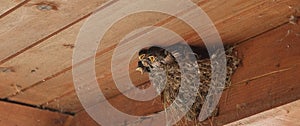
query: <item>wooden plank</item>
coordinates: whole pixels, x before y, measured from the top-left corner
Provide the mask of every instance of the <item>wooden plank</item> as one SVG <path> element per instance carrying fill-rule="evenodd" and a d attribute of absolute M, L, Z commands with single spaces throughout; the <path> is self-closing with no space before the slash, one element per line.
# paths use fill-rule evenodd
<path fill-rule="evenodd" d="M 252 125 L 259 126 L 281 126 L 285 125 L 292 126 L 298 126 L 299 124 L 298 119 L 299 121 L 300 106 L 300 102 L 298 99 L 297 101 L 283 105 L 267 111 L 242 119 L 232 123 L 227 124 L 224 126 L 234 126 L 249 125 L 254 126 Z M 72 126 L 83 126 L 81 125 L 90 126 L 100 126 L 97 122 L 92 119 L 85 111 L 80 111 L 82 112 L 77 113 L 74 118 L 72 122 Z"/>
<path fill-rule="evenodd" d="M 31 0 L 23 6 L 1 19 L 0 22 L 3 28 L 0 31 L 1 48 L 0 51 L 0 61 L 4 62 L 6 60 L 24 51 L 28 48 L 33 46 L 48 38 L 54 35 L 58 32 L 66 28 L 71 24 L 84 17 L 88 15 L 98 7 L 108 1 L 104 0 L 95 0 L 88 2 L 81 0 L 74 2 L 66 1 L 54 0 L 50 2 L 45 2 L 41 0 Z M 49 9 L 42 10 L 38 8 L 42 6 L 48 6 Z M 17 35 L 19 37 L 14 37 Z"/>
<path fill-rule="evenodd" d="M 18 5 L 25 1 L 26 0 L 0 0 L 1 5 L 0 6 L 0 17 L 2 17 L 2 15 L 3 15 L 10 12 L 13 8 L 17 7 L 17 5 Z"/>
<path fill-rule="evenodd" d="M 1 78 L 0 81 L 4 84 L 18 85 L 19 90 L 25 89 L 38 82 L 36 81 L 41 81 L 45 79 L 45 75 L 53 75 L 62 70 L 66 68 L 72 64 L 72 58 L 73 48 L 70 46 L 74 45 L 77 33 L 79 30 L 83 22 L 79 22 L 79 23 L 73 26 L 59 34 L 55 37 L 51 38 L 44 42 L 34 47 L 30 50 L 2 65 L 5 66 L 13 66 L 14 72 L 4 72 L 0 73 Z M 46 90 L 50 90 L 57 91 L 54 93 L 66 93 L 60 88 L 56 88 L 54 89 L 48 86 L 43 92 L 35 91 L 37 90 L 32 90 L 37 97 L 33 96 L 27 96 L 33 101 L 38 98 L 45 100 L 50 100 L 52 99 L 47 99 L 47 95 L 49 95 L 44 93 L 49 91 Z M 16 93 L 17 90 L 6 85 L 1 90 L 0 96 L 6 96 L 7 94 Z M 60 84 L 60 87 L 65 86 L 69 86 L 64 84 Z M 32 93 L 27 93 L 23 95 L 28 95 Z M 62 56 L 57 55 L 61 54 Z M 59 62 L 59 64 L 56 63 Z"/>
<path fill-rule="evenodd" d="M 244 2 L 238 1 L 227 2 L 223 1 L 201 2 L 199 4 L 209 15 L 216 23 L 218 30 L 224 30 L 229 29 L 236 24 L 236 19 L 242 15 L 248 14 L 247 18 L 243 18 L 239 19 L 238 26 L 243 25 L 242 27 L 250 31 L 243 34 L 244 29 L 236 29 L 231 32 L 225 32 L 221 34 L 223 39 L 229 41 L 228 43 L 239 42 L 256 35 L 264 31 L 272 28 L 282 23 L 287 21 L 286 15 L 290 15 L 293 11 L 288 8 L 282 7 L 281 4 L 286 4 L 288 3 L 294 6 L 298 6 L 298 3 L 295 1 L 284 1 L 281 3 L 272 2 L 268 1 L 259 1 L 261 2 L 254 1 Z M 66 92 L 73 90 L 72 83 L 72 79 L 70 75 L 60 75 L 57 77 L 53 78 L 55 83 L 49 83 L 38 85 L 34 90 L 30 91 L 28 96 L 26 91 L 21 94 L 20 96 L 14 97 L 12 99 L 24 102 L 39 104 L 45 103 L 45 100 L 39 101 L 30 101 L 31 97 L 28 97 L 29 96 L 33 96 L 30 92 L 44 92 L 48 84 L 60 86 L 58 85 L 63 84 L 70 84 L 69 88 L 65 89 Z M 102 82 L 106 82 L 100 87 L 105 87 L 102 89 L 107 89 L 107 96 L 113 96 L 119 93 L 115 88 L 111 88 L 112 86 L 112 82 L 109 71 L 104 72 L 105 67 L 110 65 L 107 60 L 111 55 L 112 51 L 107 52 L 109 53 L 105 53 L 98 57 L 102 57 L 97 59 L 96 67 L 102 74 L 98 74 L 100 78 L 98 79 L 107 78 Z M 191 28 L 187 27 L 184 23 L 178 20 L 172 18 L 166 23 L 162 22 L 157 26 L 162 25 L 167 28 L 169 28 L 180 33 L 192 44 L 200 39 L 192 32 Z M 128 23 L 126 20 L 115 26 L 123 26 L 122 31 L 112 30 L 106 34 L 106 38 L 102 41 L 105 43 L 109 43 L 104 47 L 108 47 L 112 45 L 122 38 L 122 35 L 126 34 L 136 26 L 134 25 L 125 25 L 129 28 L 124 28 L 124 23 Z M 259 16 L 257 12 L 257 5 L 263 8 L 265 7 L 268 9 L 259 9 L 262 11 L 260 13 L 267 13 L 260 18 L 266 19 L 275 15 L 281 18 L 276 18 L 276 21 L 271 20 L 271 22 L 259 20 L 255 19 Z M 252 28 L 252 23 L 256 21 L 258 25 L 262 25 L 262 27 L 256 28 Z M 270 13 L 273 9 L 268 7 L 273 7 L 277 9 L 279 13 Z M 48 93 L 50 94 L 49 98 L 57 98 L 58 94 L 50 95 L 53 93 Z M 137 84 L 146 81 L 144 80 L 134 80 Z M 218 14 L 218 12 L 226 10 L 225 14 Z M 234 35 L 241 36 L 232 40 Z M 115 34 L 119 34 L 121 35 L 115 38 Z M 234 6 L 228 9 L 224 9 L 229 6 Z M 269 26 L 270 23 L 276 24 L 273 26 Z M 63 74 L 72 74 L 68 71 Z M 211 6 L 215 4 L 223 6 Z M 26 94 L 25 97 L 22 97 L 22 94 Z M 140 19 L 136 17 L 131 19 Z M 225 29 L 219 29 L 218 27 L 221 27 Z M 167 17 L 162 15 L 163 16 L 158 18 Z M 52 92 L 48 88 L 47 91 Z M 46 71 L 45 78 L 46 78 L 47 73 Z M 40 80 L 33 80 L 36 81 L 42 81 Z M 155 14 L 156 17 L 159 14 Z M 60 64 L 59 60 L 57 64 Z M 42 99 L 44 98 L 36 98 L 38 99 Z"/>
<path fill-rule="evenodd" d="M 238 121 L 231 123 L 225 126 L 236 126 L 243 125 L 247 126 L 254 125 L 264 125 L 281 126 L 285 125 L 292 126 L 296 126 L 300 125 L 299 121 L 300 117 L 296 115 L 299 115 L 300 111 L 300 100 L 297 100 L 297 101 L 278 107 L 261 113 L 254 115 Z"/>
<path fill-rule="evenodd" d="M 240 56 L 243 57 L 243 64 L 237 71 L 233 79 L 233 86 L 226 92 L 229 94 L 224 95 L 220 103 L 220 115 L 216 120 L 219 125 L 225 124 L 263 111 L 295 100 L 300 99 L 299 93 L 300 89 L 300 85 L 299 84 L 300 80 L 297 74 L 299 72 L 300 58 L 300 45 L 298 42 L 300 39 L 299 32 L 300 34 L 299 25 L 292 25 L 288 24 L 275 30 L 274 30 L 243 44 L 238 47 Z"/>
<path fill-rule="evenodd" d="M 77 95 L 74 91 L 72 91 L 68 93 L 63 95 L 63 96 L 56 98 L 43 104 L 40 105 L 43 106 L 47 108 L 58 110 L 62 112 L 72 112 L 76 113 L 83 109 L 83 107 L 80 102 Z"/>
<path fill-rule="evenodd" d="M 54 75 L 58 72 L 57 69 L 66 70 L 66 66 L 60 64 L 65 64 L 72 61 L 68 58 L 71 58 L 71 54 L 67 51 L 61 50 L 62 52 L 52 52 L 55 50 L 61 49 L 61 46 L 52 43 L 59 43 L 55 41 L 61 39 L 65 40 L 69 40 L 70 44 L 74 44 L 76 36 L 80 28 L 71 28 L 71 30 L 67 32 L 64 32 L 48 40 L 42 44 L 25 52 L 13 59 L 2 65 L 5 66 L 18 66 L 16 73 L 4 74 L 1 82 L 6 83 L 12 83 L 20 85 L 23 88 L 25 88 L 41 81 L 45 78 L 50 77 Z M 140 14 L 129 16 L 131 17 L 125 19 L 110 29 L 118 29 L 118 27 L 123 27 L 123 29 L 119 30 L 121 34 L 126 34 L 130 31 L 134 30 L 138 27 L 144 26 L 153 25 L 168 17 L 167 15 L 152 13 L 144 13 Z M 33 68 L 38 67 L 40 72 L 39 76 L 27 76 L 28 74 L 28 68 Z M 47 58 L 47 60 L 55 61 L 55 63 L 48 63 L 43 60 L 36 60 L 35 64 L 31 64 L 30 61 L 32 53 L 36 54 L 36 59 L 43 59 Z M 114 37 L 115 33 L 108 33 L 108 37 L 109 42 L 116 41 L 120 39 L 120 37 Z M 3 94 L 8 94 L 11 92 L 16 93 L 10 88 L 2 92 L 3 93 L 2 97 L 7 97 Z M 43 53 L 36 53 L 40 52 L 40 48 L 44 46 L 48 46 L 47 44 L 51 45 L 52 49 L 43 48 Z M 21 75 L 19 78 L 15 78 L 15 74 Z M 55 69 L 47 69 L 53 65 Z M 24 64 L 24 61 L 28 62 L 28 64 Z M 126 24 L 128 27 L 121 26 Z M 26 86 L 19 84 L 27 84 Z M 36 103 L 30 103 L 33 104 L 38 104 Z M 146 16 L 147 18 L 143 18 Z M 49 54 L 45 53 L 48 52 Z M 71 64 L 68 65 L 71 66 Z M 115 30 L 110 30 L 113 31 Z"/>
<path fill-rule="evenodd" d="M 72 120 L 73 116 L 66 115 L 54 112 L 51 112 L 46 110 L 42 110 L 34 108 L 24 106 L 5 102 L 0 102 L 0 112 L 1 110 L 0 119 L 0 125 L 7 126 L 56 126 L 64 126 L 69 125 Z"/>
<path fill-rule="evenodd" d="M 56 0 L 49 3 L 38 0 L 32 0 L 26 4 L 10 14 L 4 18 L 0 20 L 0 24 L 2 24 L 3 29 L 0 29 L 0 38 L 1 42 L 0 57 L 0 61 L 8 57 L 13 55 L 15 56 L 53 36 L 76 23 L 80 20 L 88 15 L 101 5 L 107 1 L 103 0 L 95 0 L 88 2 L 82 0 L 74 2 Z M 26 88 L 39 81 L 43 80 L 45 76 L 40 76 L 33 79 L 35 77 L 30 77 L 26 80 L 28 72 L 28 69 L 34 69 L 40 67 L 36 64 L 29 65 L 23 64 L 26 60 L 26 63 L 31 64 L 33 59 L 27 59 L 25 60 L 21 58 L 13 63 L 6 63 L 0 62 L 2 67 L 8 67 L 13 69 L 18 73 L 13 73 L 1 74 L 1 93 L 0 97 L 4 97 L 12 94 L 17 92 L 14 89 L 6 85 L 18 85 L 21 89 Z M 38 10 L 36 7 L 40 5 L 50 5 L 55 10 L 44 11 Z M 40 51 L 34 52 L 38 50 L 34 50 L 32 52 L 26 53 L 25 57 L 28 58 L 29 55 L 36 54 Z M 70 43 L 74 42 L 75 37 L 79 30 L 72 31 L 73 39 Z M 16 74 L 21 75 L 24 80 L 20 79 L 11 79 L 12 76 L 16 77 Z M 65 56 L 70 57 L 68 51 L 60 52 Z M 45 56 L 35 58 L 39 59 L 43 59 L 38 63 L 44 62 Z M 51 71 L 46 75 L 50 76 L 58 71 Z M 54 57 L 55 54 L 49 52 L 50 56 L 49 58 Z M 64 60 L 55 66 L 58 66 L 62 63 L 66 63 L 66 60 Z M 53 47 L 47 51 L 53 51 Z M 19 37 L 15 37 L 16 34 Z M 59 47 L 55 49 L 61 49 Z M 18 71 L 22 71 L 19 74 Z M 65 40 L 61 38 L 60 40 Z M 76 13 L 73 11 L 76 10 Z M 69 62 L 71 62 L 69 58 Z"/>
<path fill-rule="evenodd" d="M 70 69 L 71 68 L 67 68 L 72 65 L 71 61 L 72 55 L 72 49 L 63 47 L 64 44 L 70 45 L 74 44 L 77 34 L 82 24 L 80 23 L 67 30 L 48 40 L 24 53 L 12 60 L 11 60 L 4 64 L 7 66 L 19 66 L 18 70 L 16 69 L 14 73 L 7 73 L 2 75 L 4 81 L 11 83 L 26 83 L 31 84 L 38 83 L 49 76 L 54 75 L 64 69 L 69 69 L 61 76 L 57 77 L 57 79 L 50 80 L 46 79 L 45 84 L 41 84 L 28 90 L 13 98 L 13 99 L 31 104 L 42 104 L 53 99 L 54 98 L 62 95 L 61 93 L 67 92 L 71 90 L 74 90 L 72 80 L 72 75 Z M 140 14 L 134 15 L 126 19 L 115 26 L 111 29 L 116 29 L 122 25 L 126 24 L 130 26 L 129 28 L 123 28 L 127 31 L 119 31 L 124 34 L 139 27 L 147 25 L 152 25 L 163 19 L 162 16 L 154 16 L 154 13 L 143 13 L 143 15 Z M 101 69 L 105 68 L 104 64 L 108 64 L 106 62 L 102 62 L 102 60 L 108 60 L 107 58 L 103 59 L 96 63 L 97 68 Z M 37 94 L 34 92 L 50 92 L 46 97 L 40 97 L 44 95 Z M 37 60 L 33 65 L 30 61 L 33 59 L 40 59 L 42 60 Z M 40 68 L 32 74 L 31 69 L 35 70 L 36 67 Z M 12 76 L 16 74 L 21 74 L 18 78 Z M 143 16 L 147 16 L 150 18 L 139 18 Z M 64 85 L 64 88 L 59 85 Z M 54 69 L 49 69 L 49 67 L 52 68 Z M 131 20 L 135 20 L 134 22 Z M 112 33 L 111 35 L 116 33 Z M 33 56 L 31 55 L 36 54 Z"/>
<path fill-rule="evenodd" d="M 84 111 L 77 113 L 74 117 L 73 122 L 72 120 L 71 126 L 101 126 L 99 125 L 98 124 L 98 123 L 88 116 L 87 117 L 87 113 Z"/>
<path fill-rule="evenodd" d="M 134 115 L 142 115 L 146 113 L 149 113 L 158 111 L 162 109 L 160 98 L 157 98 L 153 100 L 145 102 L 138 102 L 134 100 L 128 98 L 122 95 L 117 95 L 110 99 L 107 100 L 115 107 L 119 110 L 126 113 Z M 63 112 L 76 112 L 74 113 L 81 111 L 83 108 L 75 92 L 70 92 L 72 93 L 69 93 L 63 97 L 59 99 L 57 99 L 47 104 L 44 104 L 45 107 L 53 109 L 58 109 Z M 152 106 L 161 106 L 159 107 L 150 107 Z M 119 104 L 120 102 L 123 103 L 127 103 L 125 104 Z M 136 106 L 135 108 L 131 106 Z M 145 108 L 149 108 L 147 109 L 145 111 Z M 149 84 L 151 83 L 146 83 Z"/>
<path fill-rule="evenodd" d="M 228 93 L 227 101 L 221 99 L 220 106 L 220 116 L 214 119 L 217 125 L 222 125 L 244 118 L 258 113 L 272 108 L 278 106 L 300 99 L 299 92 L 300 91 L 299 80 L 294 78 L 296 73 L 300 72 L 299 70 L 299 66 L 286 72 L 278 73 L 273 75 L 249 82 L 249 85 L 244 85 L 238 88 L 233 88 L 224 93 Z M 222 98 L 226 100 L 225 96 Z M 240 91 L 244 91 L 243 93 Z"/>
<path fill-rule="evenodd" d="M 300 67 L 300 37 L 299 33 L 300 33 L 299 25 L 287 24 L 260 36 L 250 40 L 238 46 L 239 56 L 243 57 L 243 64 L 233 76 L 233 83 L 232 87 L 224 92 L 221 99 L 219 107 L 219 116 L 213 119 L 216 125 L 223 125 L 258 113 L 272 108 L 278 106 L 300 99 L 300 81 L 299 77 Z M 120 97 L 111 98 L 117 101 L 121 101 L 117 104 L 121 104 L 127 103 L 126 98 L 120 96 Z M 151 109 L 157 109 L 162 106 L 154 105 Z M 137 106 L 132 106 L 132 108 L 137 108 Z M 248 76 L 244 82 L 245 76 Z M 147 109 L 150 107 L 146 107 L 143 109 Z M 144 114 L 150 114 L 145 112 Z"/>

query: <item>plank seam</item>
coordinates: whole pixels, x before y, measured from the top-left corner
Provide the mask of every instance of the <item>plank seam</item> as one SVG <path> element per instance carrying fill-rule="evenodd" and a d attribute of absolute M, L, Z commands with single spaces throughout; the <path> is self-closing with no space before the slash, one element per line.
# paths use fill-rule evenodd
<path fill-rule="evenodd" d="M 33 105 L 19 102 L 6 99 L 0 99 L 0 102 L 4 102 L 14 104 L 28 107 L 38 109 L 45 111 L 45 110 L 49 111 L 63 114 L 73 116 L 75 115 L 75 113 L 69 112 L 62 112 L 55 109 L 47 108 L 46 107 Z"/>
<path fill-rule="evenodd" d="M 52 33 L 45 37 L 30 45 L 9 56 L 5 58 L 1 61 L 0 60 L 0 65 L 6 62 L 19 55 L 33 47 L 34 47 L 43 42 L 46 40 L 47 40 L 52 37 L 65 30 L 72 26 L 85 19 L 92 15 L 95 12 L 93 11 L 91 12 L 86 15 L 85 15 L 71 23 Z M 105 4 L 97 9 L 97 11 L 101 10 L 118 1 L 120 0 L 114 0 L 112 1 L 106 3 L 108 4 Z M 27 0 L 27 2 L 21 5 L 21 6 L 25 4 L 31 0 Z M 0 18 L 1 20 L 1 16 Z"/>
<path fill-rule="evenodd" d="M 0 60 L 0 65 L 3 64 L 8 61 L 19 55 L 23 53 L 31 48 L 36 46 L 48 39 L 65 30 L 77 23 L 83 20 L 91 15 L 93 13 L 89 13 L 89 14 L 82 17 L 69 24 L 58 30 L 52 33 L 44 38 L 43 38 L 32 44 L 26 47 L 11 55 L 6 58 L 4 58 L 1 62 Z"/>
<path fill-rule="evenodd" d="M 264 34 L 275 30 L 279 28 L 289 24 L 289 22 L 285 22 L 281 24 L 280 24 L 277 26 L 273 27 L 268 30 L 262 32 L 258 34 L 251 37 L 245 38 L 247 39 L 242 40 L 239 42 L 237 42 L 235 46 L 237 47 L 242 44 L 252 40 L 258 37 L 263 35 Z"/>
<path fill-rule="evenodd" d="M 274 71 L 270 72 L 257 76 L 252 77 L 248 79 L 243 80 L 232 85 L 232 86 L 243 85 L 241 84 L 246 84 L 251 81 L 266 77 L 276 74 L 283 72 L 285 72 L 291 70 L 296 67 L 298 66 L 296 65 L 293 66 L 288 68 L 287 68 Z"/>
<path fill-rule="evenodd" d="M 75 92 L 74 88 L 73 90 L 71 90 L 64 94 L 53 99 L 42 104 L 40 105 L 43 106 L 47 104 L 47 103 L 51 103 L 52 102 L 56 100 L 54 99 L 59 99 L 65 96 L 67 96 L 73 93 L 75 93 Z M 137 86 L 137 87 L 145 85 L 151 81 L 147 81 L 138 85 Z M 117 95 L 112 96 L 106 99 L 110 99 L 118 96 L 121 94 L 117 94 Z M 132 90 L 130 89 L 126 91 L 125 92 Z M 102 100 L 101 102 L 103 102 Z"/>
<path fill-rule="evenodd" d="M 27 50 L 37 45 L 51 37 L 68 28 L 86 18 L 90 16 L 92 13 L 89 14 L 72 23 L 62 29 L 61 29 L 47 37 L 28 47 L 7 58 L 0 62 L 0 64 L 2 64 L 13 58 Z M 21 90 L 22 93 L 30 88 L 34 87 L 46 81 L 56 77 L 63 73 L 72 69 L 72 66 L 70 66 L 57 73 L 46 78 L 28 87 Z M 272 30 L 285 24 L 284 22 L 283 24 L 268 30 L 250 38 L 243 41 L 237 44 L 237 45 L 249 40 L 249 39 L 254 38 Z M 170 17 L 166 19 L 154 25 L 154 26 L 158 26 L 166 24 L 173 19 L 174 19 L 174 17 Z M 113 48 L 117 46 L 117 44 L 113 45 L 104 50 L 97 53 L 96 56 L 99 56 L 107 52 Z M 103 6 L 104 7 L 97 10 L 98 11 L 118 1 L 119 0 L 115 0 Z M 139 36 L 142 33 L 138 33 L 130 38 L 127 39 L 133 39 Z M 90 57 L 77 64 L 75 64 L 75 66 L 80 64 L 94 57 Z M 148 31 L 152 29 L 146 29 L 143 33 L 150 32 Z M 17 95 L 15 94 L 13 94 L 6 97 L 12 97 Z M 192 9 L 191 7 L 190 9 Z M 287 21 L 286 23 L 288 23 Z"/>
<path fill-rule="evenodd" d="M 30 1 L 32 0 L 26 0 L 20 3 L 14 7 L 8 10 L 1 15 L 0 14 L 0 19 L 1 19 L 13 12 L 19 8 L 26 4 Z"/>

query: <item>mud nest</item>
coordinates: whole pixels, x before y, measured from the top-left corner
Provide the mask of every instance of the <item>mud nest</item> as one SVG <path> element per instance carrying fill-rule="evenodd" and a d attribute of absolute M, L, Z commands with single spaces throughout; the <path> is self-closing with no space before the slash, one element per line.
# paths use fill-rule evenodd
<path fill-rule="evenodd" d="M 221 49 L 217 49 L 213 51 L 210 58 L 201 56 L 201 54 L 193 55 L 195 54 L 188 51 L 187 47 L 181 46 L 183 47 L 176 47 L 176 49 L 170 49 L 170 51 L 176 59 L 176 62 L 169 64 L 164 64 L 159 67 L 153 69 L 149 74 L 150 79 L 152 83 L 156 88 L 157 92 L 161 93 L 161 99 L 166 111 L 167 110 L 175 112 L 170 115 L 172 119 L 179 118 L 175 110 L 187 111 L 184 117 L 185 122 L 190 121 L 197 122 L 198 117 L 202 107 L 206 101 L 211 99 L 216 94 L 220 93 L 231 85 L 231 77 L 234 73 L 240 63 L 240 59 L 237 57 L 237 53 L 234 49 L 234 47 L 225 47 L 225 52 Z M 203 110 L 209 113 L 213 114 L 209 116 L 216 116 L 219 110 L 216 109 L 212 110 Z M 213 101 L 208 101 L 208 106 L 212 105 Z M 189 57 L 196 57 L 194 61 Z M 225 64 L 221 64 L 222 60 L 222 56 Z M 190 106 L 182 106 L 190 103 Z M 200 86 L 195 84 L 200 82 Z M 172 103 L 174 107 L 169 107 Z M 225 85 L 221 82 L 222 78 Z M 214 76 L 211 76 L 214 70 Z M 209 88 L 211 91 L 209 94 Z M 194 68 L 198 68 L 194 70 Z"/>

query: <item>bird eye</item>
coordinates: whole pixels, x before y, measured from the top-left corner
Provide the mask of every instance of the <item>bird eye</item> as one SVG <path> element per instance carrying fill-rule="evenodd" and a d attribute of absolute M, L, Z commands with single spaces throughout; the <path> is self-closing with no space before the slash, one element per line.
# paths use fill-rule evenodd
<path fill-rule="evenodd" d="M 141 54 L 139 57 L 139 59 L 140 61 L 144 59 L 145 58 L 145 54 Z"/>
<path fill-rule="evenodd" d="M 148 57 L 152 64 L 155 60 L 155 57 L 154 56 L 150 56 Z"/>

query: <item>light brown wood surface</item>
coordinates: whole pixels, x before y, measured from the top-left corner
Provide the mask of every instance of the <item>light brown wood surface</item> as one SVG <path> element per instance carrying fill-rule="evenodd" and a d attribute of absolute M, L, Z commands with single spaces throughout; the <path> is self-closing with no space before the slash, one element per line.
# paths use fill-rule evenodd
<path fill-rule="evenodd" d="M 87 117 L 87 113 L 83 111 L 81 112 L 80 112 L 77 114 L 76 115 L 73 119 L 71 123 L 71 126 L 100 126 L 98 123 L 88 116 Z"/>
<path fill-rule="evenodd" d="M 14 64 L 4 63 L 21 54 L 27 50 L 41 43 L 55 35 L 60 32 L 76 23 L 87 16 L 106 1 L 101 0 L 97 1 L 97 0 L 88 2 L 84 1 L 69 2 L 67 1 L 59 1 L 45 2 L 37 0 L 32 0 L 9 14 L 0 20 L 0 22 L 2 29 L 0 29 L 0 35 L 1 45 L 0 54 L 1 66 L 5 67 L 9 67 L 18 71 L 27 70 L 20 73 L 9 73 L 1 75 L 1 81 L 3 87 L 1 91 L 0 97 L 4 97 L 16 93 L 11 87 L 3 85 L 18 85 L 22 88 L 27 88 L 35 83 L 44 79 L 45 78 L 37 77 L 33 79 L 29 77 L 24 77 L 32 70 L 27 71 L 28 67 L 30 69 L 39 68 L 39 66 L 33 66 L 27 67 L 19 66 L 23 63 L 32 63 L 32 60 L 22 61 L 22 63 L 17 65 L 11 66 Z M 39 10 L 36 6 L 43 5 L 49 5 L 54 9 L 50 10 Z M 39 61 L 51 60 L 43 58 Z M 19 74 L 20 79 L 14 77 Z M 13 79 L 9 78 L 14 75 Z M 7 74 L 11 74 L 7 78 Z M 17 35 L 19 37 L 14 37 Z M 73 11 L 76 10 L 76 13 Z M 37 59 L 34 59 L 35 62 Z"/>
<path fill-rule="evenodd" d="M 235 1 L 230 2 L 218 1 L 214 1 L 210 2 L 200 2 L 199 5 L 205 10 L 215 23 L 225 43 L 232 43 L 239 42 L 252 37 L 288 21 L 288 15 L 294 13 L 294 10 L 282 5 L 286 5 L 298 7 L 297 1 L 283 1 L 279 2 L 261 1 L 260 2 L 254 1 L 245 2 Z M 71 62 L 67 60 L 71 55 L 70 50 L 65 49 L 65 52 L 55 52 L 47 48 L 42 50 L 45 51 L 44 55 L 40 55 L 35 58 L 40 58 L 45 57 L 46 53 L 51 54 L 53 52 L 56 57 L 51 64 L 37 61 L 37 66 L 43 66 L 38 70 L 40 77 L 33 76 L 33 77 L 27 80 L 22 78 L 13 82 L 26 83 L 37 86 L 35 86 L 10 99 L 25 102 L 31 104 L 44 104 L 55 99 L 75 99 L 77 98 L 65 98 L 63 97 L 74 96 L 69 93 L 73 91 L 72 80 L 70 69 L 66 66 L 64 70 L 64 65 Z M 119 92 L 114 88 L 110 73 L 110 59 L 114 45 L 116 43 L 125 35 L 129 32 L 141 26 L 157 24 L 155 25 L 169 28 L 179 33 L 192 44 L 201 44 L 196 34 L 182 22 L 173 18 L 165 19 L 169 17 L 166 15 L 154 13 L 146 13 L 138 15 L 133 15 L 115 24 L 107 34 L 103 40 L 104 46 L 109 48 L 99 53 L 98 54 L 96 65 L 97 71 L 99 78 L 103 83 L 101 87 L 105 91 L 106 96 L 111 97 L 117 95 Z M 7 62 L 7 66 L 12 66 L 8 63 L 17 63 L 19 59 L 29 59 L 25 57 L 26 52 L 34 52 L 40 48 L 32 48 L 19 56 L 11 61 Z M 73 36 L 66 32 L 61 32 L 60 34 L 53 36 L 54 40 L 64 40 L 69 36 Z M 136 85 L 145 82 L 146 76 L 141 79 L 132 78 Z M 49 95 L 42 97 L 34 92 L 49 92 Z M 65 30 L 73 33 L 78 33 L 78 29 L 71 29 Z M 21 68 L 34 68 L 33 64 L 29 64 Z M 64 103 L 65 100 L 60 100 L 60 107 L 61 107 L 69 103 Z M 47 66 L 57 66 L 57 70 L 53 69 L 47 69 Z M 53 49 L 63 48 L 58 43 Z M 279 13 L 274 13 L 272 7 L 277 9 Z M 69 43 L 74 43 L 74 39 L 69 38 Z M 273 15 L 277 15 L 275 19 L 269 20 Z M 49 41 L 42 44 L 53 43 L 50 38 Z M 222 10 L 227 10 L 223 13 L 216 13 Z M 133 76 L 137 76 L 137 73 L 133 73 Z M 58 94 L 57 89 L 62 90 Z M 133 69 L 135 65 L 134 63 L 131 67 Z M 142 17 L 147 17 L 147 19 L 141 18 Z M 77 24 L 78 28 L 81 24 Z M 119 34 L 116 38 L 115 34 Z M 14 79 L 6 79 L 10 81 Z M 46 88 L 50 86 L 54 88 Z M 122 30 L 117 28 L 122 27 Z M 227 7 L 232 6 L 231 9 Z M 63 71 L 56 71 L 60 69 Z M 30 99 L 34 96 L 33 100 Z M 43 80 L 47 80 L 44 83 Z"/>
<path fill-rule="evenodd" d="M 11 12 L 14 8 L 18 7 L 19 4 L 23 4 L 21 3 L 25 1 L 26 0 L 1 0 L 0 3 L 1 3 L 0 10 L 0 17 L 3 17 Z"/>
<path fill-rule="evenodd" d="M 0 6 L 0 99 L 6 98 L 12 101 L 41 106 L 65 112 L 82 113 L 83 109 L 76 95 L 72 79 L 72 55 L 76 38 L 82 25 L 95 9 L 101 6 L 99 12 L 109 8 L 110 14 L 120 8 L 110 8 L 113 4 L 117 4 L 120 0 L 109 1 L 105 0 L 93 0 L 88 2 L 84 0 L 70 1 L 63 1 L 53 0 L 47 2 L 39 0 L 16 0 L 6 1 L 2 0 Z M 221 110 L 216 122 L 219 126 L 257 113 L 267 109 L 299 99 L 299 89 L 297 75 L 299 71 L 300 55 L 299 34 L 299 25 L 288 24 L 292 15 L 300 17 L 300 0 L 252 0 L 248 1 L 242 0 L 191 0 L 203 9 L 211 19 L 219 32 L 224 44 L 232 44 L 241 43 L 237 48 L 239 55 L 243 61 L 233 78 L 233 87 L 226 91 L 220 103 Z M 97 79 L 106 98 L 119 109 L 127 113 L 140 115 L 153 113 L 162 109 L 159 103 L 152 105 L 148 103 L 140 103 L 136 104 L 120 94 L 116 87 L 111 74 L 111 59 L 113 52 L 119 41 L 131 32 L 145 26 L 155 26 L 167 28 L 177 33 L 191 45 L 203 46 L 203 42 L 192 28 L 182 21 L 169 15 L 156 12 L 143 12 L 126 17 L 114 24 L 105 35 L 98 50 L 95 63 Z M 134 71 L 137 59 L 136 54 L 130 63 L 129 72 L 134 85 L 142 85 L 148 81 L 147 75 L 141 75 Z M 128 39 L 128 43 L 132 43 L 140 37 L 148 37 L 152 35 L 156 40 L 163 40 L 167 33 L 145 34 L 150 32 L 155 33 L 156 29 L 137 32 L 133 37 Z M 193 15 L 187 14 L 195 9 L 190 9 L 178 14 L 193 19 Z M 38 10 L 40 5 L 49 5 L 52 10 Z M 177 39 L 171 38 L 165 42 L 177 41 Z M 132 106 L 123 106 L 127 102 Z M 105 18 L 111 18 L 109 13 Z M 134 0 L 126 5 L 133 4 Z M 241 112 L 240 108 L 247 110 Z M 85 75 L 85 70 L 80 73 Z M 101 101 L 106 99 L 97 99 Z"/>
<path fill-rule="evenodd" d="M 300 101 L 298 99 L 297 101 L 278 107 L 252 116 L 235 122 L 231 123 L 225 126 L 242 126 L 240 125 L 247 126 L 255 125 L 280 126 L 298 126 L 300 125 L 299 120 L 300 105 Z"/>
<path fill-rule="evenodd" d="M 40 110 L 40 109 L 23 106 L 10 103 L 2 102 L 1 100 L 0 105 L 0 112 L 1 110 L 0 119 L 0 125 L 3 126 L 66 126 L 70 125 L 71 122 L 73 118 L 72 116 L 62 114 L 55 112 L 51 112 L 47 110 Z"/>

